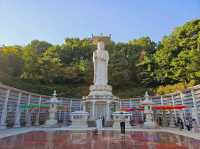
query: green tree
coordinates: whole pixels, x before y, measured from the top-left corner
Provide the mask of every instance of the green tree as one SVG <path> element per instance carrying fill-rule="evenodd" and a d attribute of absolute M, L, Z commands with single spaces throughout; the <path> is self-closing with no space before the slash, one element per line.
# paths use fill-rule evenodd
<path fill-rule="evenodd" d="M 196 59 L 192 53 L 198 49 L 198 40 L 200 32 L 200 20 L 193 20 L 195 21 L 188 22 L 182 26 L 181 26 L 177 28 L 168 36 L 164 37 L 160 44 L 158 49 L 155 54 L 155 61 L 157 66 L 156 73 L 156 77 L 158 81 L 162 84 L 171 84 L 176 83 L 182 81 L 188 82 L 192 80 L 194 77 L 194 69 L 190 66 L 194 66 L 196 62 L 191 59 Z"/>
<path fill-rule="evenodd" d="M 1 67 L 0 71 L 12 76 L 17 77 L 19 77 L 22 72 L 24 62 L 21 56 L 22 54 L 22 47 L 18 46 L 6 46 L 2 48 L 0 52 L 0 69 Z"/>
<path fill-rule="evenodd" d="M 38 54 L 40 54 L 44 52 L 50 47 L 53 45 L 45 41 L 34 40 L 33 39 L 29 45 L 31 48 L 35 49 Z"/>
<path fill-rule="evenodd" d="M 62 64 L 58 54 L 59 46 L 53 46 L 49 48 L 42 54 L 40 59 L 38 59 L 39 68 L 38 70 L 39 78 L 46 83 L 53 83 L 57 81 L 56 79 L 61 78 L 62 78 L 63 72 Z"/>

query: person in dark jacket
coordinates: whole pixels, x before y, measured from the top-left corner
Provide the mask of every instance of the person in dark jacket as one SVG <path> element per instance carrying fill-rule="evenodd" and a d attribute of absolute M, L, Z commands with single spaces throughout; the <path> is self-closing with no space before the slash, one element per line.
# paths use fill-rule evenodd
<path fill-rule="evenodd" d="M 184 129 L 184 124 L 182 119 L 180 119 L 180 128 L 181 130 Z"/>
<path fill-rule="evenodd" d="M 102 125 L 104 128 L 105 124 L 105 120 L 103 115 L 102 120 Z"/>
<path fill-rule="evenodd" d="M 125 121 L 121 121 L 120 124 L 121 130 L 121 134 L 125 134 Z"/>

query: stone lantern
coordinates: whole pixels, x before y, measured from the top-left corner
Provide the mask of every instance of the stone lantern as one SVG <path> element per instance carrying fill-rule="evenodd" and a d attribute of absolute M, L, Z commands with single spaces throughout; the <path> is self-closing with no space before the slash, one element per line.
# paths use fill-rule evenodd
<path fill-rule="evenodd" d="M 149 98 L 148 92 L 146 91 L 144 98 L 145 96 L 145 100 L 141 102 L 141 105 L 144 106 L 144 112 L 145 118 L 144 127 L 147 128 L 153 128 L 155 127 L 155 123 L 153 121 L 153 114 L 152 107 L 153 103 Z"/>
<path fill-rule="evenodd" d="M 56 117 L 57 109 L 57 105 L 61 103 L 62 102 L 58 100 L 56 96 L 56 91 L 54 90 L 53 96 L 50 100 L 50 101 L 47 102 L 50 104 L 49 111 L 49 118 L 45 123 L 46 126 L 55 126 L 57 123 Z"/>

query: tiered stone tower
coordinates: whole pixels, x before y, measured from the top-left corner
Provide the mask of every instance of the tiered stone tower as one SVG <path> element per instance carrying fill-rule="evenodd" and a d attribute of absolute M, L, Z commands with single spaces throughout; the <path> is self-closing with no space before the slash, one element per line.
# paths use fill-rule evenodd
<path fill-rule="evenodd" d="M 91 85 L 89 89 L 90 91 L 89 95 L 85 97 L 83 97 L 83 110 L 89 112 L 89 120 L 92 121 L 100 117 L 104 117 L 105 120 L 107 124 L 110 123 L 111 119 L 111 115 L 113 111 L 115 111 L 118 106 L 117 102 L 118 102 L 117 97 L 113 96 L 112 91 L 112 86 L 108 85 L 108 66 L 109 56 L 108 51 L 105 50 L 105 38 L 106 40 L 110 39 L 110 37 L 102 36 L 93 36 L 93 40 L 97 43 L 97 51 L 96 49 L 93 53 L 94 74 L 94 78 L 93 85 Z"/>

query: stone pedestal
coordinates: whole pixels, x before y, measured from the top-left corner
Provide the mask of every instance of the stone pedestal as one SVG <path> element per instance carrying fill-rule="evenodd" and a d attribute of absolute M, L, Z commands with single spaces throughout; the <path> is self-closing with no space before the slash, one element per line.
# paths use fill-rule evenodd
<path fill-rule="evenodd" d="M 91 126 L 96 126 L 92 124 L 95 124 L 96 119 L 100 118 L 98 117 L 104 118 L 105 126 L 111 126 L 112 122 L 111 115 L 112 115 L 112 111 L 111 109 L 113 105 L 113 104 L 117 104 L 117 97 L 113 96 L 112 93 L 112 87 L 108 85 L 91 85 L 90 88 L 90 92 L 88 96 L 82 98 L 85 100 L 83 102 L 85 103 L 82 105 L 86 106 L 82 109 L 85 109 L 89 114 L 89 125 L 91 124 Z"/>
<path fill-rule="evenodd" d="M 6 129 L 8 127 L 6 125 L 2 125 L 1 123 L 0 128 L 1 129 Z"/>
<path fill-rule="evenodd" d="M 113 96 L 112 93 L 112 87 L 109 85 L 91 85 L 89 89 L 90 91 L 89 96 Z"/>
<path fill-rule="evenodd" d="M 113 126 L 112 127 L 116 129 L 120 129 L 120 122 L 124 121 L 125 123 L 125 128 L 128 129 L 132 128 L 132 126 L 130 124 L 130 119 L 132 114 L 129 112 L 124 112 L 119 111 L 115 112 L 111 115 L 113 115 Z"/>
<path fill-rule="evenodd" d="M 53 119 L 50 119 L 45 122 L 45 126 L 48 126 L 46 127 L 51 126 L 56 126 L 57 124 L 57 120 Z"/>
<path fill-rule="evenodd" d="M 70 128 L 87 128 L 88 126 L 87 122 L 88 118 L 88 114 L 89 116 L 88 112 L 82 111 L 76 111 L 71 113 L 71 117 L 72 125 L 71 124 Z"/>
<path fill-rule="evenodd" d="M 53 126 L 57 124 L 57 120 L 55 118 L 57 117 L 55 115 L 57 111 L 56 106 L 52 107 L 53 106 L 50 106 L 49 113 L 49 118 L 45 123 L 46 126 Z"/>
<path fill-rule="evenodd" d="M 145 111 L 144 114 L 145 112 L 145 116 L 146 118 L 144 124 L 144 128 L 155 128 L 156 126 L 156 125 L 153 121 L 152 115 L 152 111 Z"/>
<path fill-rule="evenodd" d="M 84 101 L 86 107 L 84 108 L 89 114 L 89 126 L 94 126 L 92 127 L 96 126 L 92 124 L 95 124 L 96 119 L 100 118 L 104 119 L 104 126 L 111 126 L 112 122 L 112 117 L 111 119 L 112 112 L 112 108 L 115 106 L 117 106 L 117 98 L 111 95 L 96 95 L 92 96 L 90 95 L 86 97 Z"/>

